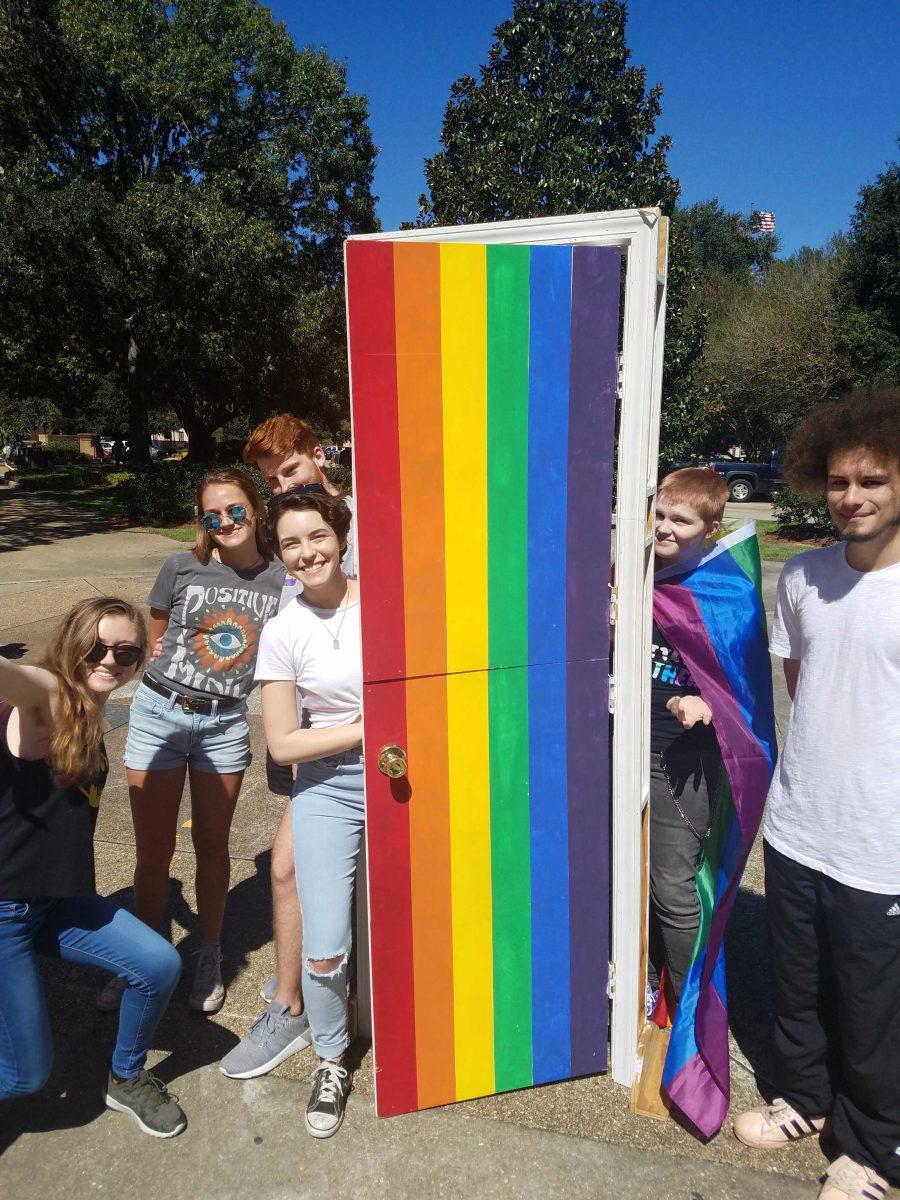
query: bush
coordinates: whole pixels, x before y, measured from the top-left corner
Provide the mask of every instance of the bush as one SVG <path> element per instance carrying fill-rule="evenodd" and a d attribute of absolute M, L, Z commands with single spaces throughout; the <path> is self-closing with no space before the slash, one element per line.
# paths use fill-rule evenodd
<path fill-rule="evenodd" d="M 807 535 L 824 536 L 835 534 L 825 499 L 812 499 L 797 492 L 785 485 L 782 491 L 773 497 L 773 510 L 780 534 L 790 529 L 795 534 L 801 531 Z"/>
<path fill-rule="evenodd" d="M 239 462 L 223 464 L 217 467 L 180 461 L 164 461 L 125 473 L 126 477 L 116 490 L 129 519 L 138 525 L 162 527 L 187 523 L 195 519 L 195 489 L 201 478 L 212 470 L 227 466 L 239 469 L 253 478 L 264 497 L 268 496 L 269 490 L 257 468 Z"/>
<path fill-rule="evenodd" d="M 324 467 L 324 473 L 330 483 L 339 488 L 344 492 L 349 493 L 353 491 L 353 479 L 351 469 L 334 463 L 330 463 Z"/>

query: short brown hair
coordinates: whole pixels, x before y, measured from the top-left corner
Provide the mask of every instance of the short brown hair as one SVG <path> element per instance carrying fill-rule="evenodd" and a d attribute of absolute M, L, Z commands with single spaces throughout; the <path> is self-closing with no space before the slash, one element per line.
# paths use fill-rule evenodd
<path fill-rule="evenodd" d="M 792 488 L 807 495 L 822 495 L 826 488 L 829 458 L 836 452 L 848 449 L 867 449 L 875 457 L 895 465 L 900 464 L 900 386 L 885 386 L 851 393 L 843 399 L 816 405 L 798 424 L 787 446 L 783 470 L 785 478 Z"/>
<path fill-rule="evenodd" d="M 209 487 L 219 484 L 235 486 L 243 492 L 256 519 L 256 542 L 259 553 L 268 560 L 272 557 L 266 531 L 266 519 L 267 515 L 265 503 L 252 478 L 239 468 L 225 468 L 205 474 L 197 485 L 195 493 L 195 507 L 198 524 L 196 541 L 192 549 L 194 556 L 204 565 L 209 562 L 215 543 L 213 536 L 200 522 L 202 511 L 204 491 Z"/>
<path fill-rule="evenodd" d="M 350 509 L 341 497 L 331 495 L 324 492 L 310 492 L 288 491 L 279 495 L 273 496 L 269 503 L 267 523 L 267 537 L 280 558 L 280 544 L 277 533 L 277 524 L 286 511 L 316 511 L 333 530 L 342 549 L 342 558 L 346 547 L 352 519 Z"/>
<path fill-rule="evenodd" d="M 724 481 L 716 471 L 710 468 L 689 467 L 672 472 L 663 479 L 658 488 L 657 498 L 664 497 L 674 503 L 683 503 L 694 509 L 707 525 L 721 521 L 728 496 L 728 489 Z"/>
<path fill-rule="evenodd" d="M 242 455 L 243 461 L 256 463 L 261 458 L 265 456 L 287 457 L 294 452 L 311 456 L 319 444 L 315 433 L 305 421 L 289 413 L 284 413 L 272 417 L 258 425 L 252 432 L 243 449 Z"/>

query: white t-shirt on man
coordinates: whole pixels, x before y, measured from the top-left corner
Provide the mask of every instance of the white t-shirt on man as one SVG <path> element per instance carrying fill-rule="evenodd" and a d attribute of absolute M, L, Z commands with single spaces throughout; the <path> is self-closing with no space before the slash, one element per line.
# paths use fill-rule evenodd
<path fill-rule="evenodd" d="M 256 681 L 291 681 L 296 685 L 298 702 L 309 715 L 311 728 L 329 728 L 352 723 L 360 714 L 362 683 L 359 600 L 338 609 L 317 608 L 296 597 L 289 605 L 266 623 L 261 634 L 255 673 Z"/>
<path fill-rule="evenodd" d="M 780 578 L 770 649 L 778 657 L 800 659 L 800 672 L 783 749 L 769 790 L 764 830 L 766 840 L 784 855 L 853 888 L 888 895 L 900 894 L 900 564 L 871 572 L 858 572 L 847 563 L 843 542 L 798 555 L 785 565 Z"/>

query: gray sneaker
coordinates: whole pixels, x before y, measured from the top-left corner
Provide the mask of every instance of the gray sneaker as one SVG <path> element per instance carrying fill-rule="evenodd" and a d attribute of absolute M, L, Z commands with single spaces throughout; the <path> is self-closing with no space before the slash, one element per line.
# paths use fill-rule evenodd
<path fill-rule="evenodd" d="M 240 1043 L 221 1060 L 218 1068 L 229 1078 L 244 1079 L 253 1078 L 267 1073 L 293 1054 L 309 1046 L 313 1039 L 305 1011 L 296 1016 L 290 1015 L 289 1006 L 272 1001 Z"/>
<path fill-rule="evenodd" d="M 176 1101 L 169 1093 L 162 1082 L 146 1070 L 141 1070 L 136 1077 L 120 1081 L 110 1072 L 104 1094 L 105 1104 L 111 1109 L 131 1115 L 144 1132 L 157 1138 L 168 1138 L 176 1136 L 187 1126 L 186 1118 Z"/>

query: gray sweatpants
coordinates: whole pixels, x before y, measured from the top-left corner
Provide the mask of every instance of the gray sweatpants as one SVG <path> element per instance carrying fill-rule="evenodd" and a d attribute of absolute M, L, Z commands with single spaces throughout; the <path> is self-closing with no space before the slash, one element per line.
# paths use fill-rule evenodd
<path fill-rule="evenodd" d="M 650 903 L 649 978 L 654 989 L 659 983 L 659 974 L 664 964 L 677 1001 L 680 995 L 690 961 L 699 924 L 700 910 L 695 881 L 703 836 L 710 828 L 722 759 L 712 726 L 695 726 L 692 730 L 679 733 L 662 753 L 651 753 L 650 796 Z"/>

